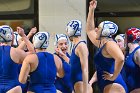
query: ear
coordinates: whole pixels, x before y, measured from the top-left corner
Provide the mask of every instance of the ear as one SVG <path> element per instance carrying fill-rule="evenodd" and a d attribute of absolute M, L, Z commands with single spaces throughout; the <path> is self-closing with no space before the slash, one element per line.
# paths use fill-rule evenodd
<path fill-rule="evenodd" d="M 109 36 L 110 34 L 110 30 L 108 29 L 104 29 L 106 30 L 103 30 L 101 34 L 103 35 L 101 36 Z"/>

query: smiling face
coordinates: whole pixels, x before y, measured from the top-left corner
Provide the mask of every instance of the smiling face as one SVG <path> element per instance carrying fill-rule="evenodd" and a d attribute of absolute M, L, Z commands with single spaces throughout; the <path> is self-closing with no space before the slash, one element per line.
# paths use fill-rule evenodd
<path fill-rule="evenodd" d="M 63 40 L 59 40 L 57 44 L 57 47 L 61 49 L 63 53 L 65 53 L 66 54 L 68 50 L 68 43 L 66 39 L 61 39 Z"/>

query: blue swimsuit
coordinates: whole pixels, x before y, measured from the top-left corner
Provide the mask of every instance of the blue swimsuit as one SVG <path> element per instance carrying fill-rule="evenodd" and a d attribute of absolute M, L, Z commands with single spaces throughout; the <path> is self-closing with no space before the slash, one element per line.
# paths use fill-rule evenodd
<path fill-rule="evenodd" d="M 56 66 L 54 60 L 54 56 L 51 54 L 47 52 L 39 52 L 38 54 L 37 52 L 38 59 L 39 61 L 37 69 L 33 72 L 31 72 L 30 77 L 29 91 L 30 91 L 37 93 L 56 93 L 56 89 L 54 84 L 56 75 Z"/>
<path fill-rule="evenodd" d="M 129 92 L 137 88 L 140 88 L 140 67 L 135 63 L 133 57 L 134 59 L 134 55 L 137 50 L 140 49 L 140 46 L 136 47 L 138 48 L 135 48 L 133 52 L 128 54 L 126 57 L 125 64 L 124 65 L 125 73 L 126 77 L 125 78 L 127 86 L 128 86 Z"/>
<path fill-rule="evenodd" d="M 19 73 L 18 72 L 18 64 L 14 63 L 10 56 L 10 52 L 11 48 L 10 46 L 0 46 L 0 93 L 5 93 L 9 90 L 19 85 L 18 78 Z"/>
<path fill-rule="evenodd" d="M 114 81 L 104 80 L 102 75 L 105 74 L 102 72 L 106 71 L 112 74 L 114 73 L 115 60 L 112 58 L 107 58 L 102 55 L 102 51 L 105 45 L 105 43 L 97 52 L 94 57 L 95 66 L 97 71 L 98 84 L 99 88 L 101 91 L 103 93 L 105 86 L 113 83 L 117 83 L 121 85 L 122 85 L 126 92 L 127 93 L 128 90 L 127 89 L 126 83 L 124 81 L 120 73 L 118 76 Z"/>
<path fill-rule="evenodd" d="M 61 61 L 62 59 L 63 67 L 65 72 L 65 76 L 62 78 L 56 77 L 56 79 L 55 83 L 56 89 L 60 90 L 62 93 L 72 93 L 72 85 L 70 77 L 71 75 L 71 70 L 70 63 L 69 65 L 66 61 L 65 63 L 65 59 L 64 61 L 63 58 L 60 57 Z M 67 57 L 70 57 L 68 53 L 67 52 Z"/>
<path fill-rule="evenodd" d="M 80 58 L 75 54 L 75 50 L 79 43 L 84 42 L 85 44 L 85 41 L 81 41 L 76 45 L 75 46 L 72 51 L 71 57 L 70 57 L 71 71 L 71 78 L 73 86 L 74 86 L 75 83 L 79 81 L 82 81 L 82 71 L 81 67 Z"/>

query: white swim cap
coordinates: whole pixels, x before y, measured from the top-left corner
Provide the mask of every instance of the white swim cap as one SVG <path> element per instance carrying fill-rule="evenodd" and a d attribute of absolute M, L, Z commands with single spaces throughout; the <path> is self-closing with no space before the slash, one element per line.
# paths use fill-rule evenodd
<path fill-rule="evenodd" d="M 33 44 L 35 48 L 39 48 L 43 49 L 44 47 L 44 49 L 48 47 L 49 43 L 49 40 L 50 36 L 48 32 L 40 32 L 36 33 L 33 37 Z"/>
<path fill-rule="evenodd" d="M 68 45 L 69 41 L 67 35 L 63 34 L 56 34 L 55 36 L 55 40 L 54 45 L 56 46 L 60 39 L 61 40 L 63 39 L 66 40 Z"/>
<path fill-rule="evenodd" d="M 13 31 L 11 27 L 7 25 L 3 25 L 1 26 L 0 27 L 0 42 L 11 42 L 12 40 L 12 35 Z"/>
<path fill-rule="evenodd" d="M 21 38 L 21 36 L 16 32 L 14 32 L 14 37 L 13 46 L 18 46 L 20 44 L 18 42 Z"/>
<path fill-rule="evenodd" d="M 82 25 L 81 21 L 77 20 L 71 20 L 67 25 L 66 30 L 68 34 L 69 37 L 76 36 L 81 36 L 82 26 Z"/>
<path fill-rule="evenodd" d="M 116 34 L 118 30 L 118 26 L 113 22 L 109 21 L 104 21 L 100 23 L 99 26 L 100 27 L 102 28 L 101 35 L 101 36 L 110 37 Z"/>

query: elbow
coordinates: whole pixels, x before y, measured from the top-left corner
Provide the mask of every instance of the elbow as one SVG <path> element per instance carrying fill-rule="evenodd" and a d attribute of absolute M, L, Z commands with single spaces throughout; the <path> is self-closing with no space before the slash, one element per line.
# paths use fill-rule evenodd
<path fill-rule="evenodd" d="M 120 58 L 117 60 L 120 64 L 124 64 L 124 57 Z"/>
<path fill-rule="evenodd" d="M 124 58 L 122 58 L 121 57 L 120 62 L 123 62 L 124 64 Z"/>
<path fill-rule="evenodd" d="M 27 83 L 26 82 L 26 80 L 22 78 L 19 78 L 19 82 L 23 84 Z"/>
<path fill-rule="evenodd" d="M 57 73 L 57 75 L 59 78 L 63 78 L 64 77 L 64 73 Z"/>

